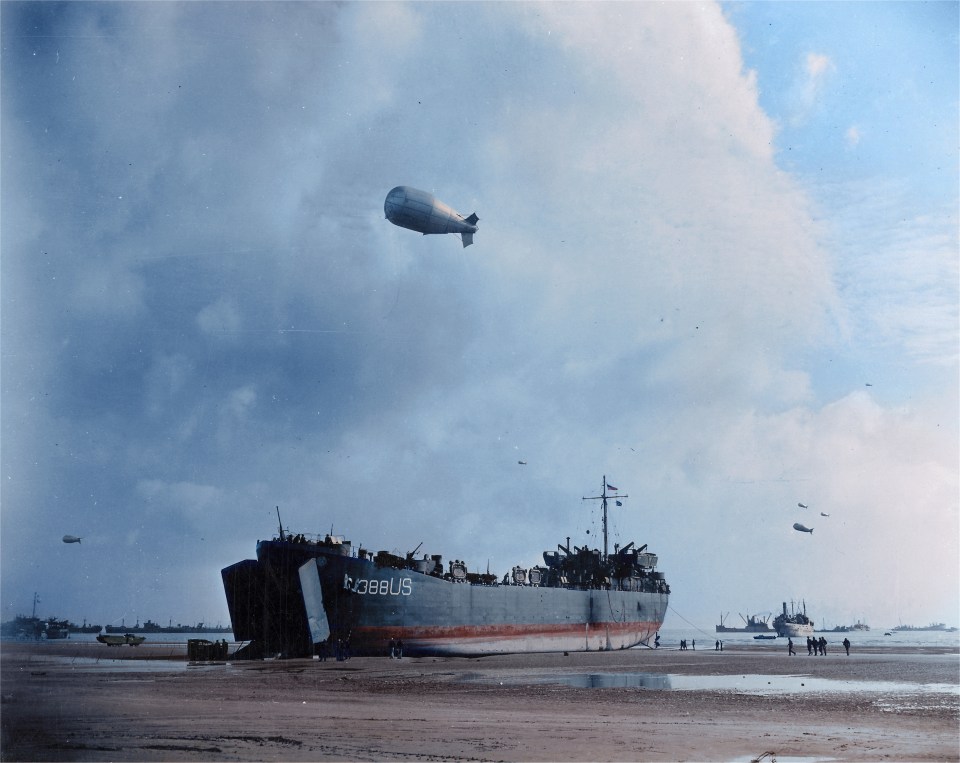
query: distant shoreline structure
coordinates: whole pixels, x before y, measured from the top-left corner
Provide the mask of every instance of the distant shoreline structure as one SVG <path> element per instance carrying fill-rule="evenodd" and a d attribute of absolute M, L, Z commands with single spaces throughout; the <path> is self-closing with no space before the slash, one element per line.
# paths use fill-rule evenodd
<path fill-rule="evenodd" d="M 225 633 L 232 633 L 232 626 L 209 626 L 202 622 L 194 625 L 185 625 L 181 624 L 165 626 L 161 626 L 147 619 L 141 626 L 139 622 L 134 626 L 106 626 L 106 633 Z"/>
<path fill-rule="evenodd" d="M 41 640 L 46 639 L 50 640 L 67 638 L 72 634 L 96 634 L 104 631 L 109 634 L 119 634 L 134 633 L 139 634 L 162 633 L 184 634 L 207 633 L 232 634 L 231 626 L 210 626 L 202 622 L 190 625 L 181 624 L 162 626 L 148 619 L 141 625 L 138 620 L 134 626 L 114 625 L 87 624 L 85 619 L 83 624 L 79 625 L 64 619 L 17 615 L 13 620 L 0 624 L 0 637 L 7 639 Z"/>

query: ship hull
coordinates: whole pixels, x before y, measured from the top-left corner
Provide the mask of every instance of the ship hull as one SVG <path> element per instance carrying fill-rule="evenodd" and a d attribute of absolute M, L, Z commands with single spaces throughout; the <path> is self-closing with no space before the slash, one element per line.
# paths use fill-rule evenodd
<path fill-rule="evenodd" d="M 780 637 L 803 638 L 812 637 L 814 633 L 814 629 L 812 624 L 799 624 L 787 623 L 777 626 L 777 632 Z"/>
<path fill-rule="evenodd" d="M 403 640 L 405 655 L 453 655 L 470 656 L 511 653 L 614 650 L 628 648 L 651 640 L 662 624 L 668 605 L 669 589 L 661 579 L 646 590 L 471 583 L 450 580 L 411 569 L 399 569 L 316 544 L 299 544 L 286 541 L 258 542 L 258 559 L 241 562 L 224 569 L 222 573 L 235 639 L 252 642 L 246 656 L 305 656 L 343 649 L 354 655 L 387 655 L 391 638 Z"/>
<path fill-rule="evenodd" d="M 668 601 L 667 593 L 608 590 L 580 590 L 522 585 L 481 585 L 450 581 L 413 571 L 381 568 L 366 560 L 336 556 L 311 560 L 299 569 L 309 622 L 320 626 L 312 632 L 313 643 L 322 643 L 330 637 L 348 642 L 352 654 L 386 654 L 390 638 L 403 640 L 405 654 L 478 656 L 488 654 L 561 651 L 597 651 L 629 648 L 652 639 L 662 623 Z"/>

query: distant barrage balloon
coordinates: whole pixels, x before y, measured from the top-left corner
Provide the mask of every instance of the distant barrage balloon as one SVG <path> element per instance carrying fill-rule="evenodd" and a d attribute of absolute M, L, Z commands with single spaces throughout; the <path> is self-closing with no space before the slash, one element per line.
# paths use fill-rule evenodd
<path fill-rule="evenodd" d="M 798 531 L 813 534 L 813 528 L 806 528 L 803 524 L 799 523 L 794 523 L 792 528 Z"/>
<path fill-rule="evenodd" d="M 809 508 L 808 506 L 800 502 L 797 503 L 798 507 L 803 508 Z"/>
<path fill-rule="evenodd" d="M 455 233 L 461 235 L 463 247 L 473 244 L 473 234 L 477 232 L 477 223 L 479 219 L 474 212 L 466 219 L 453 209 L 427 192 L 407 186 L 399 186 L 392 189 L 385 199 L 384 208 L 386 219 L 398 226 L 419 232 L 425 235 Z"/>
<path fill-rule="evenodd" d="M 64 535 L 62 539 L 63 543 L 71 544 L 76 542 L 77 544 L 81 543 L 81 538 L 76 536 L 70 535 Z"/>

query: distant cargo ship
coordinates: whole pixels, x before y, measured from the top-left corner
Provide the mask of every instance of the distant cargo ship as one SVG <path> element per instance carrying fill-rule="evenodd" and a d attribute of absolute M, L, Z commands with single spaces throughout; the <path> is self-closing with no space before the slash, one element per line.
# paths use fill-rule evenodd
<path fill-rule="evenodd" d="M 750 615 L 746 617 L 740 614 L 740 618 L 744 620 L 745 627 L 738 627 L 726 626 L 724 623 L 725 616 L 721 615 L 721 623 L 716 626 L 716 633 L 769 633 L 773 631 L 768 621 L 770 616 L 762 617 L 759 615 Z"/>
<path fill-rule="evenodd" d="M 863 632 L 870 631 L 870 626 L 857 620 L 856 624 L 845 626 L 836 626 L 830 629 L 819 629 L 818 632 L 827 632 L 842 633 L 862 631 Z"/>
<path fill-rule="evenodd" d="M 604 551 L 564 544 L 543 553 L 544 564 L 528 568 L 517 566 L 503 576 L 468 572 L 465 563 L 454 559 L 445 567 L 439 554 L 416 559 L 416 551 L 399 556 L 386 552 L 357 551 L 342 537 L 329 535 L 317 540 L 280 531 L 278 538 L 257 543 L 257 560 L 245 560 L 221 570 L 235 639 L 250 642 L 236 656 L 257 658 L 267 655 L 306 656 L 320 649 L 333 653 L 341 648 L 355 655 L 385 655 L 392 639 L 402 640 L 405 655 L 472 655 L 530 652 L 615 650 L 649 642 L 659 630 L 667 610 L 670 589 L 662 573 L 656 571 L 658 556 L 632 543 L 607 553 L 607 499 L 622 498 L 604 479 L 602 495 L 591 497 L 602 500 Z"/>
<path fill-rule="evenodd" d="M 53 618 L 49 620 L 43 620 L 34 616 L 16 615 L 14 620 L 5 622 L 0 625 L 0 637 L 21 640 L 36 640 L 45 639 L 50 640 L 65 639 L 69 637 L 70 631 L 63 625 L 64 621 Z"/>
<path fill-rule="evenodd" d="M 65 639 L 69 637 L 71 623 L 67 620 L 62 620 L 52 617 L 47 620 L 42 620 L 36 616 L 37 605 L 40 600 L 36 591 L 33 596 L 33 608 L 31 617 L 23 615 L 16 615 L 14 620 L 0 624 L 0 638 L 13 638 L 21 640 L 58 639 Z"/>
<path fill-rule="evenodd" d="M 951 632 L 956 632 L 958 628 L 954 627 L 948 628 L 944 623 L 932 623 L 926 626 L 899 625 L 890 629 L 892 631 L 928 631 Z"/>

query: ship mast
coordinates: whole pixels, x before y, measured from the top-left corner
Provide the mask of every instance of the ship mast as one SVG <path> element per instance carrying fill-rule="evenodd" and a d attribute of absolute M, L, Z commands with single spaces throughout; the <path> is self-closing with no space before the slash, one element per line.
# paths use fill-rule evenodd
<path fill-rule="evenodd" d="M 627 495 L 622 495 L 616 494 L 618 489 L 607 484 L 605 474 L 603 477 L 603 487 L 601 496 L 583 497 L 582 500 L 602 500 L 602 520 L 603 542 L 603 559 L 605 562 L 608 558 L 608 524 L 607 501 L 608 498 L 620 499 L 630 497 Z M 614 491 L 613 495 L 607 495 L 608 489 Z"/>

